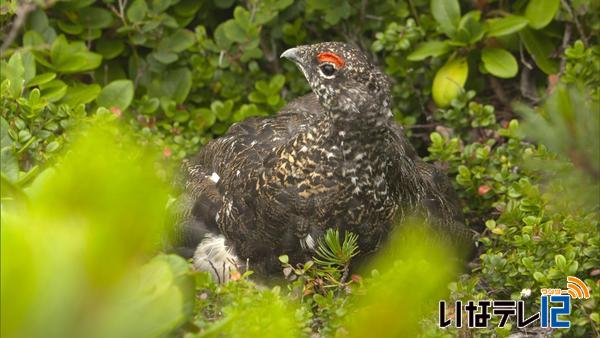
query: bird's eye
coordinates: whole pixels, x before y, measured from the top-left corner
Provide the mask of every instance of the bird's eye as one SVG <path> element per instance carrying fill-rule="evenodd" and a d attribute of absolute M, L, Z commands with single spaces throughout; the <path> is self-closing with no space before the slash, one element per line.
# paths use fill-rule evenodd
<path fill-rule="evenodd" d="M 321 73 L 327 77 L 329 77 L 333 76 L 336 71 L 335 67 L 331 64 L 329 63 L 325 63 L 320 66 L 320 69 Z"/>

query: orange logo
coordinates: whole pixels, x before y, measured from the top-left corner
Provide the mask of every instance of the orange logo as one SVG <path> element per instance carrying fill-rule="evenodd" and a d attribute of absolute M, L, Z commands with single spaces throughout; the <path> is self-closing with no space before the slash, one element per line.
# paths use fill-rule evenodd
<path fill-rule="evenodd" d="M 590 290 L 581 279 L 573 276 L 567 276 L 567 289 L 553 288 L 545 288 L 541 289 L 541 295 L 569 295 L 573 299 L 590 299 Z"/>
<path fill-rule="evenodd" d="M 590 299 L 590 291 L 583 281 L 576 277 L 572 276 L 567 276 L 567 290 L 563 290 L 563 294 L 568 294 L 574 299 Z"/>

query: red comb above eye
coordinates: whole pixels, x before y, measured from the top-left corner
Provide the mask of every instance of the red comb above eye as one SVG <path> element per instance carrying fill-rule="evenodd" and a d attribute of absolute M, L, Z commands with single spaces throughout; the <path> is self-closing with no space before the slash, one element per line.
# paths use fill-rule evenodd
<path fill-rule="evenodd" d="M 320 63 L 329 62 L 334 64 L 338 69 L 342 68 L 345 64 L 345 62 L 343 58 L 336 54 L 331 52 L 323 52 L 318 54 L 317 58 L 319 62 Z"/>

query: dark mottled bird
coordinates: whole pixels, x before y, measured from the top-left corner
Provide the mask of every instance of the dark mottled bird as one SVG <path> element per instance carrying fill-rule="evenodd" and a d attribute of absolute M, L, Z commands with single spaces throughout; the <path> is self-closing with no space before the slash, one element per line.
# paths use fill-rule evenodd
<path fill-rule="evenodd" d="M 416 213 L 423 215 L 443 233 L 455 238 L 466 239 L 470 233 L 464 228 L 451 187 L 445 175 L 419 158 L 392 117 L 389 79 L 359 50 L 341 42 L 326 42 L 288 49 L 281 56 L 292 61 L 299 67 L 311 86 L 312 93 L 292 101 L 281 110 L 277 116 L 269 118 L 251 118 L 233 125 L 225 135 L 208 143 L 186 167 L 185 189 L 172 208 L 177 219 L 176 244 L 183 255 L 193 256 L 196 268 L 213 272 L 216 277 L 226 278 L 231 268 L 243 268 L 248 263 L 251 269 L 267 275 L 281 270 L 278 255 L 287 254 L 292 262 L 301 262 L 311 256 L 318 240 L 329 227 L 359 234 L 360 253 L 365 254 L 375 251 L 386 237 L 393 225 L 406 216 Z"/>

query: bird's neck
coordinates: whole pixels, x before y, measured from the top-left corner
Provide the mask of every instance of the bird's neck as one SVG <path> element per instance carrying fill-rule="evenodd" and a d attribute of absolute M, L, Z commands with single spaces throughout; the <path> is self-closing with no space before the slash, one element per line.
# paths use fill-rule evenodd
<path fill-rule="evenodd" d="M 330 125 L 332 129 L 338 130 L 351 130 L 358 131 L 362 133 L 369 133 L 374 130 L 378 130 L 388 123 L 392 119 L 393 115 L 390 109 L 390 103 L 389 96 L 384 93 L 378 93 L 373 96 L 369 96 L 365 91 L 359 91 L 347 90 L 339 94 L 328 100 L 324 97 L 319 97 L 321 103 L 325 110 L 326 121 L 322 121 Z"/>
<path fill-rule="evenodd" d="M 358 147 L 365 145 L 373 145 L 379 142 L 385 142 L 385 135 L 386 125 L 389 123 L 390 117 L 385 116 L 380 112 L 364 112 L 360 117 L 332 113 L 317 123 L 313 128 L 314 134 L 319 135 L 314 139 L 314 143 L 345 145 L 355 145 Z"/>
<path fill-rule="evenodd" d="M 380 132 L 390 121 L 393 117 L 392 113 L 387 104 L 383 103 L 359 109 L 330 109 L 326 114 L 326 118 L 323 122 L 326 126 L 336 133 L 340 131 L 361 137 Z"/>

